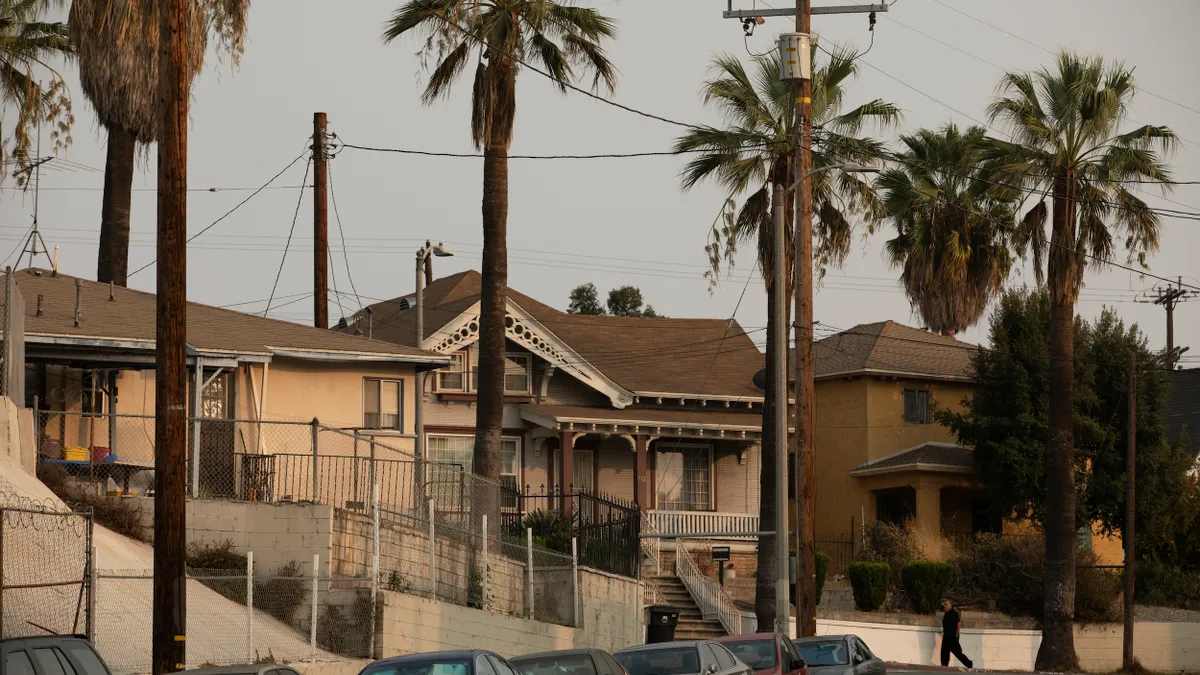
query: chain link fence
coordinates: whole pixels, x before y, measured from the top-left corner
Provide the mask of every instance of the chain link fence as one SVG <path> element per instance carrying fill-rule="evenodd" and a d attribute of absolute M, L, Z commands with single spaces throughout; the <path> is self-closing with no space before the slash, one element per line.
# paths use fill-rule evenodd
<path fill-rule="evenodd" d="M 0 496 L 0 639 L 52 634 L 93 634 L 91 564 L 92 520 L 90 515 L 71 512 L 56 504 Z"/>

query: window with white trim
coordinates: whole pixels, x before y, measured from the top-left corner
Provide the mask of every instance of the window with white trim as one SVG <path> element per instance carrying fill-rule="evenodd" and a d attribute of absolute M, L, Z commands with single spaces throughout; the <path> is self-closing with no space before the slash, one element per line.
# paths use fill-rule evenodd
<path fill-rule="evenodd" d="M 697 444 L 669 444 L 660 442 L 656 446 L 656 462 L 657 508 L 663 510 L 686 511 L 703 511 L 712 510 L 713 500 L 712 488 L 713 466 L 712 450 L 710 446 Z"/>
<path fill-rule="evenodd" d="M 531 393 L 531 358 L 529 354 L 513 353 L 505 354 L 504 394 L 526 395 Z"/>
<path fill-rule="evenodd" d="M 468 391 L 468 383 L 467 379 L 468 365 L 467 351 L 463 350 L 449 355 L 452 361 L 450 365 L 437 371 L 437 389 L 441 391 L 462 392 Z"/>
<path fill-rule="evenodd" d="M 431 476 L 426 480 L 432 485 L 439 483 L 455 483 L 454 487 L 443 487 L 434 491 L 434 495 L 452 495 L 447 498 L 458 504 L 458 492 L 461 488 L 460 474 L 468 474 L 472 473 L 474 437 L 467 435 L 443 435 L 427 434 L 425 447 L 426 455 L 430 462 L 452 467 L 454 471 L 436 472 L 441 476 Z M 518 489 L 521 463 L 521 438 L 506 436 L 501 439 L 500 476 L 501 484 L 514 491 Z M 438 508 L 450 508 L 450 505 L 442 506 Z"/>
<path fill-rule="evenodd" d="M 404 387 L 402 381 L 373 378 L 364 378 L 364 392 L 363 397 L 364 405 L 363 428 L 368 429 L 403 431 L 403 403 Z"/>

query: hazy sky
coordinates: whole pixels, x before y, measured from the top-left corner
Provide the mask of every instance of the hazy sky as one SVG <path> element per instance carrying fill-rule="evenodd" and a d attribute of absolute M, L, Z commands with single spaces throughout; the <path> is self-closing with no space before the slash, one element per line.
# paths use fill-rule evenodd
<path fill-rule="evenodd" d="M 211 56 L 192 98 L 189 173 L 193 188 L 256 188 L 295 158 L 308 143 L 314 110 L 328 112 L 331 129 L 350 144 L 471 153 L 467 79 L 447 101 L 424 107 L 418 99 L 424 82 L 413 38 L 382 46 L 381 26 L 400 0 L 254 0 L 247 51 L 236 73 Z M 877 23 L 874 45 L 846 96 L 848 107 L 879 97 L 904 110 L 903 130 L 981 120 L 1003 69 L 1032 69 L 1051 63 L 1050 50 L 1063 46 L 1124 61 L 1135 68 L 1140 87 L 1129 123 L 1169 124 L 1186 142 L 1172 160 L 1178 180 L 1200 180 L 1200 95 L 1194 69 L 1200 50 L 1193 34 L 1200 12 L 1196 0 L 989 0 L 899 0 Z M 512 161 L 510 172 L 510 285 L 555 306 L 565 307 L 571 287 L 591 280 L 600 290 L 635 283 L 657 310 L 671 316 L 728 317 L 733 312 L 752 266 L 752 246 L 744 247 L 736 272 L 711 294 L 704 278 L 706 234 L 723 200 L 719 189 L 704 185 L 684 195 L 679 188 L 680 158 L 661 157 L 581 161 Z M 364 302 L 411 291 L 413 253 L 423 239 L 444 240 L 458 256 L 435 261 L 438 276 L 479 265 L 481 160 L 403 156 L 346 149 L 330 163 L 351 273 Z M 728 52 L 748 59 L 739 22 L 722 19 L 723 0 L 597 0 L 586 2 L 618 20 L 620 35 L 608 48 L 621 73 L 615 101 L 684 122 L 718 122 L 697 95 L 714 53 Z M 188 298 L 202 302 L 261 311 L 273 285 L 301 191 L 296 187 L 266 191 L 195 241 L 189 248 Z M 666 150 L 680 129 L 571 93 L 563 95 L 539 74 L 525 71 L 519 79 L 514 153 L 575 154 Z M 61 270 L 94 279 L 105 144 L 70 64 L 66 66 L 77 117 L 73 144 L 63 158 L 93 170 L 52 162 L 44 176 L 39 220 L 48 245 L 61 245 Z M 887 319 L 919 325 L 881 252 L 889 229 L 857 241 L 844 269 L 833 271 L 817 295 L 816 320 L 838 328 Z M 1089 271 L 1079 312 L 1092 317 L 1107 303 L 1141 325 L 1157 348 L 1166 340 L 1163 309 L 1133 302 L 1138 293 L 1160 282 L 1120 270 Z M 312 209 L 311 191 L 306 191 L 276 296 L 274 316 L 305 322 L 310 319 Z M 1153 273 L 1200 284 L 1200 222 L 1167 218 L 1162 224 L 1161 249 L 1148 260 Z M 150 164 L 139 168 L 133 197 L 131 271 L 154 258 L 155 187 L 153 149 Z M 14 249 L 31 222 L 33 195 L 17 193 L 9 177 L 0 204 L 0 247 Z M 248 195 L 247 190 L 190 193 L 188 232 L 200 231 Z M 865 15 L 815 17 L 813 25 L 823 40 L 865 49 L 870 39 Z M 751 279 L 735 318 L 749 329 L 765 326 L 765 298 L 760 279 Z M 1176 342 L 1200 346 L 1200 299 L 1176 311 Z M 1167 202 L 1149 195 L 1155 206 L 1200 212 L 1199 186 L 1179 186 Z M 338 225 L 331 208 L 330 236 L 337 289 L 350 291 Z M 749 50 L 765 52 L 792 19 L 771 19 L 749 41 Z M 301 160 L 275 183 L 299 187 L 306 168 Z M 154 290 L 153 267 L 130 278 L 134 288 Z M 964 336 L 976 342 L 986 335 L 986 320 Z M 355 299 L 343 297 L 346 316 L 358 307 Z"/>

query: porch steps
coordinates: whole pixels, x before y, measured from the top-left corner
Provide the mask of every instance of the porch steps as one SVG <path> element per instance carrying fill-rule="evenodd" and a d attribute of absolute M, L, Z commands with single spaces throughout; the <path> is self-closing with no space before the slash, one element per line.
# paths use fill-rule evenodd
<path fill-rule="evenodd" d="M 678 623 L 675 633 L 675 641 L 707 639 L 724 636 L 727 634 L 719 620 L 704 618 L 688 590 L 677 576 L 667 574 L 655 577 L 654 580 L 667 603 L 680 611 Z M 664 565 L 663 571 L 673 571 L 673 559 L 671 569 Z"/>

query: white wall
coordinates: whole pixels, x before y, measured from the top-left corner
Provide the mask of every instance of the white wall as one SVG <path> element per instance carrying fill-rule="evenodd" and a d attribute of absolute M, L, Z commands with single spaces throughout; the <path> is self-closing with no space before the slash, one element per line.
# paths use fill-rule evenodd
<path fill-rule="evenodd" d="M 941 629 L 933 627 L 817 620 L 817 634 L 824 635 L 852 633 L 862 638 L 876 655 L 888 662 L 922 665 L 940 665 Z M 1136 623 L 1135 629 L 1134 654 L 1144 667 L 1156 672 L 1200 671 L 1200 623 Z M 963 628 L 961 636 L 962 648 L 976 669 L 1032 671 L 1041 639 L 1041 631 Z M 1122 658 L 1122 627 L 1117 623 L 1075 627 L 1075 648 L 1083 670 L 1095 672 L 1111 672 L 1120 669 Z M 951 656 L 952 665 L 961 665 Z"/>

